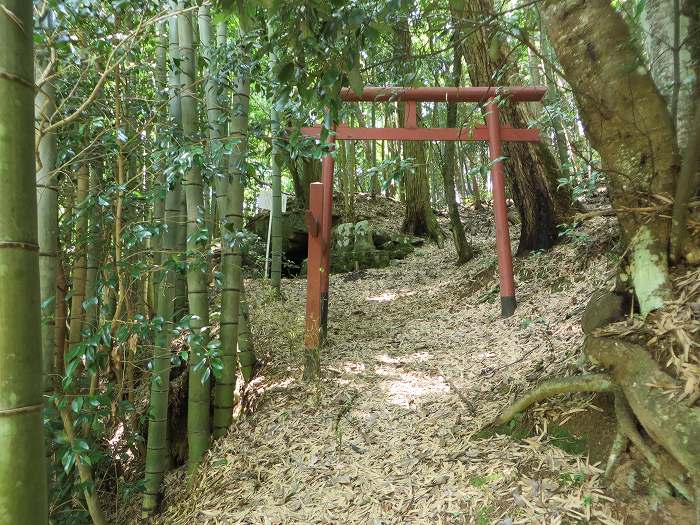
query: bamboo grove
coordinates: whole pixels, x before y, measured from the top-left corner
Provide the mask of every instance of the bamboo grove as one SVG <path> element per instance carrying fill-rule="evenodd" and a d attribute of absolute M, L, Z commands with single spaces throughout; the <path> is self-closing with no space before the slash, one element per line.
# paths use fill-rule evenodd
<path fill-rule="evenodd" d="M 587 101 L 563 79 L 588 82 L 567 50 L 555 1 L 541 11 L 530 3 L 505 2 L 503 12 L 495 13 L 491 0 L 294 1 L 290 0 L 154 1 L 143 2 L 82 0 L 0 0 L 0 473 L 0 525 L 23 523 L 105 523 L 133 499 L 140 498 L 142 519 L 149 520 L 160 510 L 164 475 L 184 465 L 191 482 L 213 441 L 228 434 L 244 386 L 254 379 L 264 349 L 256 349 L 250 303 L 284 299 L 283 276 L 298 276 L 303 263 L 284 254 L 285 220 L 283 198 L 297 211 L 308 207 L 309 183 L 320 180 L 322 156 L 331 151 L 326 127 L 318 141 L 300 136 L 299 127 L 325 119 L 361 126 L 401 126 L 404 108 L 395 102 L 340 105 L 340 87 L 361 91 L 363 85 L 450 86 L 523 84 L 548 86 L 545 105 L 504 110 L 505 125 L 542 128 L 543 142 L 508 149 L 509 191 L 521 230 L 518 253 L 548 249 L 568 232 L 578 196 L 593 193 L 605 162 L 613 165 L 616 151 L 586 138 Z M 337 208 L 347 221 L 355 222 L 357 193 L 397 199 L 405 204 L 404 232 L 444 243 L 433 209 L 446 209 L 459 265 L 476 256 L 458 212 L 462 203 L 482 209 L 490 198 L 488 150 L 478 143 L 405 143 L 357 140 L 335 147 Z M 473 127 L 484 122 L 483 108 L 452 104 L 419 103 L 418 121 L 429 127 Z M 635 40 L 643 40 L 640 2 L 603 3 Z M 689 88 L 675 93 L 674 117 L 683 141 L 691 141 Z M 257 197 L 269 193 L 269 276 L 265 265 L 267 240 L 248 226 L 258 214 Z M 264 278 L 270 297 L 247 297 L 246 278 Z M 674 222 L 674 238 L 683 238 L 685 219 Z M 667 111 L 658 97 L 650 97 L 661 115 Z M 672 256 L 679 259 L 682 241 L 675 242 Z M 632 210 L 649 202 L 624 202 Z M 658 192 L 673 193 L 670 182 Z"/>

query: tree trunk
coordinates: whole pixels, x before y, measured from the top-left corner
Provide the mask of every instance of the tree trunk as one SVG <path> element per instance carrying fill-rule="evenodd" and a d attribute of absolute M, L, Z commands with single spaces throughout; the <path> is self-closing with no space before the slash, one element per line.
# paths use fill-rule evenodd
<path fill-rule="evenodd" d="M 627 24 L 606 0 L 568 0 L 555 2 L 551 0 L 545 3 L 542 14 L 551 41 L 569 83 L 572 87 L 589 140 L 600 155 L 603 169 L 608 177 L 612 202 L 618 213 L 623 241 L 628 247 L 630 268 L 620 275 L 636 293 L 642 315 L 662 306 L 669 293 L 667 256 L 670 220 L 658 215 L 651 222 L 648 215 L 630 210 L 657 205 L 655 194 L 672 198 L 678 167 L 673 124 L 665 102 L 648 73 L 642 68 L 631 68 L 629 64 L 639 64 L 641 59 L 634 47 L 628 45 L 630 38 Z"/>
<path fill-rule="evenodd" d="M 558 239 L 557 225 L 566 221 L 570 206 L 570 196 L 566 191 L 558 190 L 558 171 L 554 157 L 543 143 L 505 143 L 504 152 L 509 161 L 504 163 L 513 198 L 519 210 L 521 221 L 521 233 L 517 253 L 521 254 L 533 250 L 547 249 L 554 245 Z M 515 63 L 493 22 L 481 22 L 493 13 L 493 0 L 465 0 L 462 10 L 458 8 L 456 0 L 452 0 L 451 5 L 460 23 L 462 32 L 468 36 L 463 43 L 463 52 L 467 63 L 471 85 L 476 86 L 519 84 Z M 525 107 L 519 104 L 508 104 L 500 109 L 502 124 L 525 129 L 528 123 Z"/>
<path fill-rule="evenodd" d="M 407 233 L 418 236 L 425 236 L 434 240 L 439 244 L 442 244 L 443 237 L 430 205 L 430 193 L 426 162 L 425 142 L 420 141 L 403 142 L 403 150 L 404 158 L 414 158 L 414 167 L 409 170 L 405 170 L 402 177 L 402 188 L 405 193 L 405 213 L 402 230 Z M 398 75 L 402 85 L 410 85 L 411 70 L 411 39 L 408 18 L 403 16 L 398 22 L 394 31 L 395 45 L 394 54 L 399 65 Z M 400 109 L 400 117 L 403 121 L 403 111 Z M 419 107 L 416 113 L 420 113 Z"/>
<path fill-rule="evenodd" d="M 37 208 L 35 183 L 33 37 L 32 3 L 21 0 L 1 0 L 0 31 L 3 40 L 0 49 L 0 181 L 0 281 L 3 285 L 0 300 L 0 510 L 0 525 L 46 524 L 48 517 L 46 460 L 42 419 L 42 381 L 41 316 L 37 235 Z"/>
<path fill-rule="evenodd" d="M 571 163 L 568 150 L 565 131 L 560 114 L 562 107 L 562 103 L 557 84 L 554 70 L 549 62 L 546 59 L 543 63 L 545 73 L 545 77 L 548 89 L 545 98 L 544 103 L 548 106 L 552 106 L 552 111 L 550 120 L 555 134 L 556 150 L 558 157 L 561 174 L 561 178 L 568 180 L 571 172 L 570 167 Z M 544 31 L 541 29 L 540 38 L 540 52 L 553 61 L 554 57 Z"/>
<path fill-rule="evenodd" d="M 457 264 L 463 264 L 474 256 L 474 249 L 467 240 L 459 212 L 455 190 L 455 180 L 454 175 L 457 169 L 456 156 L 456 143 L 448 140 L 444 147 L 445 152 L 442 167 L 442 173 L 445 197 L 447 204 L 457 256 Z M 453 52 L 453 59 L 452 84 L 457 88 L 460 84 L 462 73 L 462 62 L 459 47 L 455 45 Z M 447 128 L 457 128 L 457 103 L 447 103 Z M 459 30 L 455 29 L 452 41 L 456 44 L 460 38 Z"/>
<path fill-rule="evenodd" d="M 689 32 L 690 21 L 681 8 L 682 0 L 646 0 L 642 18 L 646 36 L 646 46 L 650 62 L 652 79 L 666 101 L 677 133 L 679 149 L 684 150 L 687 143 L 692 121 L 695 100 L 693 96 L 694 82 L 690 80 L 693 73 L 693 60 L 690 47 Z"/>

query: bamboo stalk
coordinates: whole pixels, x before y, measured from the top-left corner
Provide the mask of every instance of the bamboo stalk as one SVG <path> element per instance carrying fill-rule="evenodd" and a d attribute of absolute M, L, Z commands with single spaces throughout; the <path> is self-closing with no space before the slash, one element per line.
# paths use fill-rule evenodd
<path fill-rule="evenodd" d="M 168 436 L 167 430 L 169 394 L 171 347 L 175 301 L 176 275 L 165 266 L 161 274 L 157 305 L 157 316 L 163 324 L 156 333 L 151 377 L 148 433 L 144 480 L 144 496 L 142 508 L 142 518 L 148 519 L 156 512 L 159 503 L 162 480 L 169 463 Z M 181 188 L 178 180 L 166 192 L 164 211 L 165 233 L 161 239 L 161 262 L 167 264 L 173 257 L 176 247 L 178 231 L 177 225 L 180 215 L 180 198 Z M 169 70 L 168 79 L 170 91 L 170 100 L 169 115 L 174 124 L 175 134 L 179 132 L 181 121 L 180 99 L 178 90 L 179 82 L 178 75 L 174 69 Z M 177 18 L 173 17 L 169 20 L 168 35 L 162 35 L 163 39 L 168 41 L 169 54 L 172 62 L 179 57 Z"/>
<path fill-rule="evenodd" d="M 58 242 L 58 195 L 57 180 L 54 171 L 57 155 L 57 140 L 55 132 L 45 133 L 44 129 L 52 119 L 56 109 L 54 84 L 49 81 L 44 84 L 35 96 L 35 117 L 37 121 L 36 143 L 37 147 L 36 185 L 38 221 L 39 264 L 41 292 L 41 303 L 44 309 L 43 315 L 46 319 L 42 324 L 42 354 L 44 385 L 44 391 L 50 391 L 52 387 L 52 375 L 54 371 L 53 360 L 55 329 L 55 315 L 56 281 Z"/>
<path fill-rule="evenodd" d="M 281 173 L 283 161 L 283 150 L 280 144 L 281 137 L 280 114 L 276 107 L 276 99 L 271 109 L 271 124 L 272 146 L 271 157 L 272 181 L 271 237 L 271 271 L 270 276 L 272 289 L 279 295 L 281 290 L 282 244 L 282 196 Z M 277 59 L 274 50 L 270 54 L 270 65 L 271 71 L 275 66 Z"/>
<path fill-rule="evenodd" d="M 206 269 L 206 248 L 209 238 L 204 219 L 204 190 L 200 168 L 194 161 L 186 173 L 184 182 L 187 208 L 187 249 L 189 257 L 187 273 L 187 294 L 189 303 L 190 325 L 188 403 L 187 428 L 188 440 L 188 472 L 192 475 L 196 470 L 203 455 L 210 446 L 210 375 L 206 358 L 207 344 L 209 337 L 208 284 Z M 180 52 L 181 96 L 182 126 L 186 145 L 194 140 L 197 127 L 197 111 L 194 84 L 195 71 L 193 29 L 191 15 L 185 10 L 188 2 L 182 0 L 178 1 L 178 31 Z"/>
<path fill-rule="evenodd" d="M 0 116 L 0 239 L 0 280 L 2 290 L 0 304 L 0 525 L 33 524 L 47 524 L 47 483 L 42 416 L 42 371 L 41 326 L 34 142 L 34 92 L 32 3 L 21 0 L 0 0 L 0 11 Z"/>

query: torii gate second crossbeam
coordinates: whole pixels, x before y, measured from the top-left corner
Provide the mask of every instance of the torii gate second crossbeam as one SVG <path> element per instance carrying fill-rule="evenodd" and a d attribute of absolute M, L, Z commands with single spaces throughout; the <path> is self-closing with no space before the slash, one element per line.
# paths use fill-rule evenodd
<path fill-rule="evenodd" d="M 341 89 L 341 100 L 348 102 L 403 102 L 405 106 L 404 126 L 396 128 L 369 128 L 338 125 L 327 139 L 332 143 L 336 140 L 457 141 L 488 141 L 491 168 L 502 316 L 507 317 L 514 313 L 516 305 L 512 258 L 506 205 L 502 141 L 539 142 L 539 129 L 519 129 L 500 125 L 498 101 L 506 99 L 510 102 L 536 102 L 542 99 L 546 91 L 545 87 L 429 87 L 417 88 L 395 87 L 365 87 L 360 96 L 347 88 Z M 334 158 L 329 154 L 323 158 L 321 182 L 311 184 L 306 221 L 308 228 L 307 299 L 305 334 L 305 347 L 308 351 L 317 351 L 325 337 L 327 326 L 331 239 Z M 472 102 L 486 104 L 486 125 L 473 128 L 418 128 L 417 123 L 417 105 L 419 101 L 438 102 Z M 320 136 L 321 126 L 302 128 L 302 134 L 309 136 Z"/>

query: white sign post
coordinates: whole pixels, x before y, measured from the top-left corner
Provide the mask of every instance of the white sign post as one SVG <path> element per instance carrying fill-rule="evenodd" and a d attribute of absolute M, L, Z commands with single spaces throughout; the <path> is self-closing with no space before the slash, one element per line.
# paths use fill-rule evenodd
<path fill-rule="evenodd" d="M 269 190 L 262 190 L 258 195 L 256 204 L 257 204 L 258 209 L 266 210 L 270 211 L 269 215 L 267 241 L 266 246 L 266 254 L 264 278 L 268 278 L 270 257 L 271 238 L 272 218 L 272 192 Z M 282 213 L 286 213 L 287 201 L 287 195 L 282 193 Z"/>

